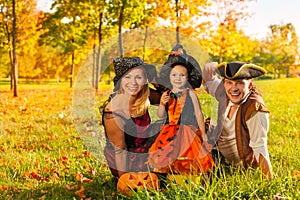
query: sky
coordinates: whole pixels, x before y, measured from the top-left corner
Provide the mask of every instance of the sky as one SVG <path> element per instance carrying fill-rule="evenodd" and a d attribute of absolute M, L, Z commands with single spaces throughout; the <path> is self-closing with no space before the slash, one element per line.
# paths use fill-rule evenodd
<path fill-rule="evenodd" d="M 36 0 L 37 2 L 37 9 L 40 10 L 48 11 L 50 9 L 52 2 L 52 0 Z"/>
<path fill-rule="evenodd" d="M 265 36 L 269 30 L 268 26 L 272 24 L 281 24 L 292 23 L 296 30 L 298 37 L 300 37 L 300 0 L 255 0 L 257 1 L 253 8 L 255 13 L 253 17 L 248 21 L 248 25 L 244 29 L 245 33 L 252 36 L 257 38 L 261 38 Z"/>
<path fill-rule="evenodd" d="M 268 26 L 274 24 L 281 24 L 292 23 L 296 30 L 298 37 L 300 37 L 300 0 L 256 0 L 256 3 L 253 4 L 252 10 L 254 14 L 247 22 L 247 24 L 243 29 L 247 35 L 259 39 L 263 39 L 269 31 Z M 39 9 L 46 10 L 50 8 L 52 0 L 37 0 Z"/>

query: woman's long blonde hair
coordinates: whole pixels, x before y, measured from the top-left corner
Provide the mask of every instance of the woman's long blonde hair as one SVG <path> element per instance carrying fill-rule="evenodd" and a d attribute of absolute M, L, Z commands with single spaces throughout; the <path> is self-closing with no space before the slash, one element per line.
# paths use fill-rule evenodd
<path fill-rule="evenodd" d="M 131 109 L 131 117 L 138 117 L 144 115 L 147 111 L 150 105 L 149 97 L 150 93 L 149 87 L 148 86 L 148 82 L 147 84 L 143 86 L 142 90 L 138 93 L 136 100 L 132 106 Z"/>

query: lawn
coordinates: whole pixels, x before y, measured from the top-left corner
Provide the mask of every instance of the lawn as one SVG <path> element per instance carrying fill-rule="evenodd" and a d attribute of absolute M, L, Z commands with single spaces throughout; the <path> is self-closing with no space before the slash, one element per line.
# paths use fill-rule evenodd
<path fill-rule="evenodd" d="M 185 187 L 174 184 L 167 185 L 167 190 L 163 192 L 157 192 L 139 191 L 129 198 L 116 192 L 115 184 L 105 163 L 102 150 L 105 143 L 103 135 L 103 127 L 99 125 L 101 116 L 97 109 L 109 95 L 111 86 L 100 85 L 100 89 L 96 92 L 89 88 L 69 88 L 69 83 L 25 84 L 19 84 L 19 97 L 14 98 L 7 84 L 0 84 L 0 199 L 153 199 L 300 199 L 300 172 L 299 161 L 300 139 L 300 79 L 281 79 L 277 80 L 261 80 L 255 82 L 262 91 L 265 102 L 270 111 L 269 151 L 273 167 L 274 177 L 271 181 L 262 179 L 259 171 L 251 169 L 243 171 L 229 169 L 218 176 L 215 173 L 210 181 L 196 184 L 192 182 Z M 200 90 L 199 97 L 205 116 L 213 115 L 215 108 L 214 102 L 204 91 Z"/>

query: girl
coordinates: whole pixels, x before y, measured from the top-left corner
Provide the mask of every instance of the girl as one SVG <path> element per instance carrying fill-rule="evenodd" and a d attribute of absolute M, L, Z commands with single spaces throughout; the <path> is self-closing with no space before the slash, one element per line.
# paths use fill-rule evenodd
<path fill-rule="evenodd" d="M 168 89 L 162 94 L 159 106 L 157 110 L 158 117 L 165 117 L 166 121 L 156 139 L 149 150 L 149 157 L 147 162 L 152 169 L 156 172 L 165 174 L 171 171 L 176 174 L 193 174 L 195 175 L 210 172 L 214 164 L 211 155 L 208 150 L 207 138 L 205 133 L 204 120 L 199 101 L 196 94 L 192 89 L 200 86 L 202 80 L 200 67 L 197 61 L 192 57 L 185 54 L 181 45 L 177 45 L 171 54 L 161 70 L 160 77 L 160 83 Z"/>

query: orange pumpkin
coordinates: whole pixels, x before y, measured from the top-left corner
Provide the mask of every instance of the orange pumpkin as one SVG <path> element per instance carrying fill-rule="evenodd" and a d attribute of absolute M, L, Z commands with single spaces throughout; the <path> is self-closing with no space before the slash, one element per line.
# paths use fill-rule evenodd
<path fill-rule="evenodd" d="M 130 172 L 123 174 L 119 179 L 117 185 L 117 191 L 128 196 L 131 196 L 133 190 L 134 191 L 135 191 L 139 189 L 152 190 L 158 190 L 160 185 L 159 179 L 158 178 L 156 174 L 149 172 Z"/>

